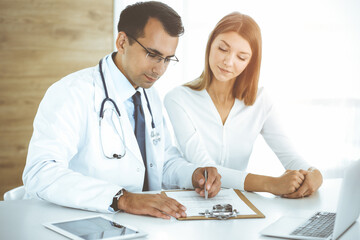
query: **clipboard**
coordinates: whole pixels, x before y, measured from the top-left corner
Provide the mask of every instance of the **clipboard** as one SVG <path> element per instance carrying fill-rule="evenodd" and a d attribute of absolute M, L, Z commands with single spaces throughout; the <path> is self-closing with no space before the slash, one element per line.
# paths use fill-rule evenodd
<path fill-rule="evenodd" d="M 259 218 L 265 218 L 265 215 L 252 204 L 249 199 L 246 198 L 245 195 L 242 194 L 240 190 L 236 189 L 233 189 L 237 196 L 256 214 L 250 214 L 244 215 L 240 214 L 235 217 L 227 218 L 230 219 L 240 219 Z M 177 218 L 177 220 L 218 220 L 217 218 L 211 217 L 207 217 L 199 215 L 200 216 L 191 216 L 184 218 Z M 195 191 L 193 190 L 172 190 L 168 191 L 163 191 L 160 193 L 167 196 L 166 192 L 170 192 L 189 191 Z"/>

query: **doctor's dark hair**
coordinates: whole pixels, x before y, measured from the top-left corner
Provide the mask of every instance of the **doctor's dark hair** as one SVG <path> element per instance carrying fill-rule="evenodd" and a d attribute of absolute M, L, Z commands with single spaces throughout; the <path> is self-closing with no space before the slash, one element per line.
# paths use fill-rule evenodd
<path fill-rule="evenodd" d="M 122 31 L 130 35 L 136 39 L 144 36 L 144 28 L 149 18 L 155 18 L 159 20 L 162 24 L 165 30 L 170 36 L 174 37 L 178 37 L 184 33 L 184 28 L 180 17 L 177 12 L 167 5 L 163 3 L 155 1 L 151 1 L 147 2 L 139 2 L 132 5 L 129 5 L 121 12 L 120 17 L 118 24 L 118 32 Z M 132 44 L 132 41 L 130 37 L 130 44 Z"/>

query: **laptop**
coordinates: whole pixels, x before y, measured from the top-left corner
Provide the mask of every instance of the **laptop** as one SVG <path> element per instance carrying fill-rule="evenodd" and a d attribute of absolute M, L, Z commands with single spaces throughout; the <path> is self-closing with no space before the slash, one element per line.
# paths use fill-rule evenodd
<path fill-rule="evenodd" d="M 356 221 L 359 216 L 360 210 L 360 189 L 359 185 L 360 181 L 360 160 L 358 160 L 349 166 L 345 173 L 345 176 L 342 183 L 336 213 L 324 212 L 316 212 L 309 218 L 293 217 L 283 216 L 275 222 L 271 224 L 260 232 L 263 235 L 267 236 L 291 239 L 337 239 Z"/>

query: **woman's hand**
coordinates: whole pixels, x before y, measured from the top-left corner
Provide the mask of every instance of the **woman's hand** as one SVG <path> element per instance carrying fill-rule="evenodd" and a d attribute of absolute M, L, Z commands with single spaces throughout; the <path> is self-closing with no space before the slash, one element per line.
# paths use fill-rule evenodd
<path fill-rule="evenodd" d="M 303 183 L 305 179 L 305 175 L 302 171 L 304 170 L 286 170 L 284 174 L 279 177 L 277 177 L 273 178 L 270 182 L 269 188 L 269 192 L 276 195 L 280 195 L 284 196 L 284 195 L 293 193 L 297 191 L 297 189 L 299 189 Z"/>
<path fill-rule="evenodd" d="M 253 174 L 249 173 L 245 179 L 244 186 L 245 191 L 263 192 L 269 192 L 276 195 L 280 195 L 289 194 L 294 192 L 300 187 L 303 182 L 305 178 L 304 174 L 297 170 L 287 170 L 282 176 L 278 177 L 273 177 Z"/>
<path fill-rule="evenodd" d="M 323 181 L 322 175 L 319 170 L 312 168 L 311 167 L 308 171 L 302 170 L 300 170 L 300 174 L 301 172 L 305 177 L 305 179 L 300 188 L 298 188 L 295 192 L 288 194 L 281 195 L 284 197 L 289 198 L 300 198 L 309 196 L 319 189 Z"/>

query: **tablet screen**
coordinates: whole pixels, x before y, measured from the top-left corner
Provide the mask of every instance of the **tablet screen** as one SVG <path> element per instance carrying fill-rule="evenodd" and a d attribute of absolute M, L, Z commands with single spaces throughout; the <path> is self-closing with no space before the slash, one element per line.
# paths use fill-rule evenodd
<path fill-rule="evenodd" d="M 126 236 L 130 237 L 130 235 L 136 235 L 140 232 L 138 230 L 125 226 L 104 218 L 100 216 L 94 217 L 75 220 L 63 222 L 53 223 L 49 224 L 55 227 L 49 227 L 56 231 L 60 229 L 62 233 L 69 233 L 81 239 L 96 239 L 121 238 L 121 236 Z"/>

